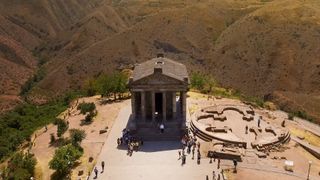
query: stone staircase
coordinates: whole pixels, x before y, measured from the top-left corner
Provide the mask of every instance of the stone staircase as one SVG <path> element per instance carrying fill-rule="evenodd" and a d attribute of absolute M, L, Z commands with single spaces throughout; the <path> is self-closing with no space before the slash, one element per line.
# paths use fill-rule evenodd
<path fill-rule="evenodd" d="M 144 126 L 139 125 L 139 127 L 134 135 L 137 137 L 141 138 L 144 141 L 177 141 L 181 140 L 182 136 L 181 125 L 178 123 L 165 123 L 165 129 L 163 134 L 160 133 L 160 129 L 159 128 L 156 124 L 151 124 L 150 122 L 150 125 L 142 125 Z"/>
<path fill-rule="evenodd" d="M 192 132 L 193 130 L 193 132 L 197 129 L 198 133 L 197 132 L 197 137 L 198 137 L 204 141 L 209 142 L 211 142 L 213 138 L 213 137 L 210 136 L 204 133 L 200 130 L 198 129 L 197 128 L 193 123 L 191 121 L 190 126 Z"/>

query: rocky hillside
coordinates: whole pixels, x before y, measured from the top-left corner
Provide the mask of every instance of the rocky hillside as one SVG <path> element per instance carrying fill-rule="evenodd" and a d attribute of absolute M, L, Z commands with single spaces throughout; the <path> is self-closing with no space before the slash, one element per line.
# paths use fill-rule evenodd
<path fill-rule="evenodd" d="M 20 87 L 27 81 L 30 76 L 32 76 L 35 71 L 36 65 L 36 61 L 28 50 L 23 47 L 20 43 L 13 40 L 0 35 L 0 95 L 0 111 L 11 109 L 11 107 L 15 105 L 20 102 L 18 95 L 20 92 Z"/>
<path fill-rule="evenodd" d="M 19 97 L 22 85 L 36 72 L 38 62 L 35 53 L 38 47 L 60 37 L 59 34 L 64 31 L 79 20 L 83 18 L 95 8 L 101 1 L 96 0 L 88 1 L 79 1 L 75 0 L 66 1 L 36 0 L 32 1 L 14 0 L 10 1 L 4 0 L 0 0 L 0 80 L 0 112 L 11 108 L 21 101 Z"/>
<path fill-rule="evenodd" d="M 215 42 L 215 46 L 209 56 L 212 57 L 211 63 L 214 68 L 215 77 L 225 86 L 236 88 L 248 94 L 274 99 L 278 102 L 286 109 L 298 109 L 301 111 L 306 111 L 314 116 L 320 117 L 320 52 L 320 5 L 319 1 L 291 1 L 284 0 L 271 3 L 249 14 L 243 18 L 235 22 L 224 31 Z"/>
<path fill-rule="evenodd" d="M 29 2 L 18 0 L 8 1 L 0 0 L 0 35 L 18 42 L 44 64 L 40 67 L 46 70 L 46 76 L 29 92 L 28 96 L 32 101 L 46 100 L 48 96 L 60 95 L 70 89 L 79 88 L 87 78 L 97 75 L 102 72 L 109 72 L 117 69 L 130 68 L 135 64 L 149 59 L 160 53 L 164 53 L 167 57 L 172 58 L 187 65 L 190 71 L 198 70 L 210 73 L 224 86 L 238 89 L 247 94 L 271 99 L 289 110 L 304 111 L 319 119 L 320 99 L 320 50 L 318 44 L 320 40 L 320 2 L 316 0 L 243 0 L 179 0 L 171 1 L 167 0 L 157 1 L 135 0 L 99 0 L 85 1 L 79 0 L 59 1 L 47 0 L 36 0 Z"/>

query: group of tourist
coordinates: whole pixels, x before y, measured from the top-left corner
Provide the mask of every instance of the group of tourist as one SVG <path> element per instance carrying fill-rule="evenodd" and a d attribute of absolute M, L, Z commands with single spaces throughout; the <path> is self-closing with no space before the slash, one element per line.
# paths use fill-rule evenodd
<path fill-rule="evenodd" d="M 139 150 L 140 146 L 144 145 L 143 144 L 143 141 L 140 139 L 131 135 L 129 130 L 125 128 L 122 132 L 122 136 L 119 138 L 117 140 L 118 147 L 122 145 L 127 145 L 127 154 L 128 156 L 132 156 L 134 150 L 137 151 Z"/>
<path fill-rule="evenodd" d="M 179 157 L 178 160 L 182 159 L 180 160 L 182 161 L 181 165 L 187 164 L 186 163 L 186 153 L 189 154 L 191 153 L 192 155 L 192 159 L 196 158 L 195 157 L 195 152 L 197 149 L 197 163 L 200 164 L 201 157 L 200 148 L 200 142 L 197 142 L 197 139 L 195 134 L 191 135 L 192 134 L 188 132 L 188 129 L 187 132 L 182 138 L 181 141 L 182 145 L 182 149 L 178 152 Z"/>

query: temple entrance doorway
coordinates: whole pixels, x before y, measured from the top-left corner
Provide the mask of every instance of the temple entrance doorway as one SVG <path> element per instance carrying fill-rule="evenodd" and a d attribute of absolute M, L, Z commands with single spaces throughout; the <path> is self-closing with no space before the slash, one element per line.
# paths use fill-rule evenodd
<path fill-rule="evenodd" d="M 155 117 L 158 122 L 162 120 L 163 110 L 163 96 L 162 98 L 163 94 L 161 93 L 155 93 Z"/>

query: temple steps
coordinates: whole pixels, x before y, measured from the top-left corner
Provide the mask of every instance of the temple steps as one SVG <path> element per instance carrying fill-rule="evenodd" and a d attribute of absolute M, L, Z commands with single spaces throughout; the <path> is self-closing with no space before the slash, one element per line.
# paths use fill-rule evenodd
<path fill-rule="evenodd" d="M 194 125 L 191 121 L 190 125 L 191 129 L 193 132 L 197 129 L 198 131 L 197 130 L 197 135 L 195 135 L 204 141 L 209 142 L 211 142 L 213 138 L 210 136 L 204 133 L 200 130 L 196 128 L 196 126 L 194 126 Z"/>
<path fill-rule="evenodd" d="M 163 134 L 161 133 L 160 132 L 159 128 L 139 128 L 136 134 L 134 135 L 140 138 L 144 141 L 177 141 L 181 140 L 182 134 L 181 130 L 177 127 L 166 127 L 164 132 Z"/>

